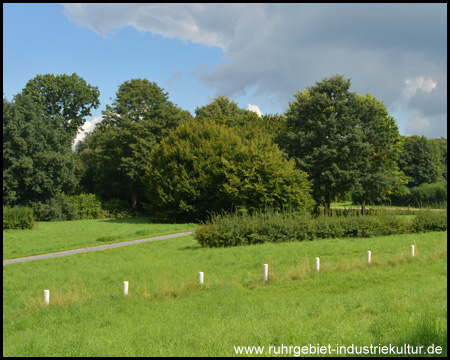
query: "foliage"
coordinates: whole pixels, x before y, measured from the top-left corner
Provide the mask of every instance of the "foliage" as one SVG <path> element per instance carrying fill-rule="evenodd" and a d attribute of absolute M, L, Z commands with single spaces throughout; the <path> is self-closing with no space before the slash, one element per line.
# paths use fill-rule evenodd
<path fill-rule="evenodd" d="M 205 218 L 209 212 L 232 211 L 239 209 L 243 211 L 252 211 L 268 206 L 278 209 L 289 207 L 296 209 L 309 208 L 313 203 L 310 194 L 310 187 L 304 172 L 295 169 L 293 162 L 284 159 L 280 150 L 268 139 L 261 136 L 248 139 L 242 138 L 233 129 L 210 120 L 196 120 L 181 125 L 159 144 L 152 152 L 144 181 L 150 214 L 168 221 L 195 221 Z"/>
<path fill-rule="evenodd" d="M 3 229 L 31 229 L 35 226 L 33 211 L 30 207 L 18 206 L 11 207 L 9 206 L 3 206 Z"/>
<path fill-rule="evenodd" d="M 14 97 L 14 101 L 10 103 L 3 99 L 4 106 L 3 115 L 3 204 L 12 206 L 17 205 L 29 205 L 30 203 L 45 202 L 55 197 L 61 191 L 69 192 L 75 188 L 76 182 L 74 157 L 63 128 L 55 125 L 54 121 L 49 119 L 47 115 L 43 114 L 41 104 L 37 103 L 28 95 L 19 94 Z"/>
<path fill-rule="evenodd" d="M 39 202 L 34 202 L 30 203 L 34 213 L 36 220 L 41 221 L 62 221 L 73 220 L 77 219 L 78 215 L 78 211 L 76 206 L 69 201 L 62 193 L 61 193 L 45 201 Z"/>
<path fill-rule="evenodd" d="M 413 221 L 413 226 L 414 232 L 418 233 L 434 231 L 447 231 L 447 211 L 434 212 L 432 211 L 423 211 L 416 216 Z"/>
<path fill-rule="evenodd" d="M 106 199 L 113 199 L 128 200 L 129 207 L 136 208 L 143 192 L 141 181 L 149 155 L 154 146 L 158 143 L 167 135 L 169 131 L 192 117 L 187 111 L 183 111 L 168 100 L 168 94 L 155 83 L 144 79 L 132 79 L 121 84 L 111 107 L 107 105 L 102 122 L 98 124 L 93 132 L 77 145 L 77 152 L 79 160 L 83 167 L 83 172 L 80 176 L 81 187 L 85 191 L 97 194 Z"/>
<path fill-rule="evenodd" d="M 69 203 L 76 207 L 77 213 L 75 220 L 86 219 L 96 219 L 105 218 L 109 217 L 109 213 L 102 208 L 102 204 L 100 200 L 97 195 L 93 194 L 82 193 L 78 195 L 69 195 L 61 194 L 64 199 Z"/>
<path fill-rule="evenodd" d="M 403 151 L 398 162 L 400 168 L 405 174 L 411 178 L 409 185 L 411 187 L 419 186 L 424 183 L 435 183 L 443 180 L 443 170 L 442 166 L 443 162 L 443 154 L 424 136 L 413 135 L 403 137 Z"/>
<path fill-rule="evenodd" d="M 411 188 L 410 199 L 410 204 L 413 206 L 418 206 L 420 207 L 426 205 L 438 204 L 442 204 L 447 202 L 447 184 L 448 183 L 444 182 L 432 184 L 424 183 L 417 187 Z"/>
<path fill-rule="evenodd" d="M 71 75 L 56 75 L 50 74 L 38 75 L 34 78 L 28 81 L 22 93 L 31 97 L 35 103 L 42 104 L 43 114 L 49 122 L 53 122 L 55 128 L 60 126 L 65 130 L 69 144 L 73 141 L 78 131 L 85 122 L 85 117 L 91 115 L 91 109 L 98 107 L 100 103 L 98 98 L 100 94 L 98 88 L 87 84 L 84 79 L 74 73 Z"/>
<path fill-rule="evenodd" d="M 436 231 L 445 231 L 447 227 L 446 222 L 447 214 L 443 212 L 430 212 L 425 215 L 420 214 L 417 219 L 412 222 L 401 217 L 395 216 L 390 216 L 385 213 L 367 216 L 352 215 L 331 217 L 325 216 L 314 217 L 306 213 L 284 212 L 267 210 L 248 214 L 214 214 L 196 230 L 195 236 L 200 245 L 210 247 L 222 247 L 255 244 L 267 242 L 285 242 L 311 240 L 316 239 L 353 237 L 362 238 L 385 235 L 402 234 L 417 232 Z"/>
<path fill-rule="evenodd" d="M 313 195 L 317 205 L 324 204 L 328 213 L 332 199 L 344 196 L 351 190 L 363 204 L 376 198 L 383 197 L 390 191 L 396 190 L 406 179 L 396 165 L 400 145 L 398 129 L 393 118 L 389 116 L 385 106 L 369 94 L 364 97 L 350 91 L 350 81 L 339 75 L 326 78 L 303 91 L 298 91 L 295 95 L 295 100 L 286 112 L 287 130 L 282 132 L 276 139 L 289 158 L 294 158 L 298 167 L 307 172 L 313 183 Z"/>

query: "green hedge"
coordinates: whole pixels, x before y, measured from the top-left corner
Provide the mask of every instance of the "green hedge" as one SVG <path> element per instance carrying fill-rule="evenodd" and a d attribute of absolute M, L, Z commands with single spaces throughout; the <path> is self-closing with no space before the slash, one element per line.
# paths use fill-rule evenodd
<path fill-rule="evenodd" d="M 403 217 L 390 215 L 385 212 L 376 215 L 366 216 L 355 215 L 324 217 L 314 217 L 305 213 L 284 213 L 269 211 L 261 211 L 253 214 L 221 214 L 213 216 L 196 229 L 195 237 L 202 246 L 211 247 L 222 247 L 255 244 L 267 242 L 283 242 L 311 240 L 321 238 L 360 237 L 368 237 L 397 234 L 432 231 L 445 231 L 447 227 L 447 212 L 419 212 L 413 221 Z"/>
<path fill-rule="evenodd" d="M 28 207 L 20 206 L 8 207 L 10 206 L 3 206 L 3 229 L 32 229 L 35 223 L 34 220 L 34 216 L 32 208 Z"/>

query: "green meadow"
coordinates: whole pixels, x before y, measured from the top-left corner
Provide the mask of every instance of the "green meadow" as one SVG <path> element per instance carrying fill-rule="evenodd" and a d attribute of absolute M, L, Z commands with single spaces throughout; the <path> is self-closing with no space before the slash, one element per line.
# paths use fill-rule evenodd
<path fill-rule="evenodd" d="M 139 244 L 120 248 L 57 258 L 7 265 L 3 267 L 3 356 L 251 356 L 244 352 L 237 355 L 235 346 L 263 346 L 262 355 L 271 356 L 270 347 L 293 346 L 376 346 L 381 345 L 440 346 L 444 357 L 447 353 L 447 231 L 368 238 L 327 239 L 303 242 L 276 243 L 224 248 L 202 248 L 192 236 Z M 269 264 L 269 282 L 263 284 L 263 264 Z M 50 289 L 50 305 L 44 305 L 43 289 Z M 129 281 L 129 295 L 124 297 L 122 291 L 123 281 Z M 320 257 L 320 273 L 314 270 L 315 257 Z M 198 285 L 198 274 L 204 272 L 205 284 Z M 372 253 L 372 263 L 367 265 L 366 254 L 369 249 Z M 410 244 L 415 244 L 415 258 L 410 257 Z"/>
<path fill-rule="evenodd" d="M 151 223 L 149 217 L 120 218 L 84 220 L 70 221 L 38 222 L 35 229 L 17 230 L 3 230 L 3 259 L 9 259 L 88 247 L 120 242 L 195 230 L 196 224 L 165 224 Z"/>

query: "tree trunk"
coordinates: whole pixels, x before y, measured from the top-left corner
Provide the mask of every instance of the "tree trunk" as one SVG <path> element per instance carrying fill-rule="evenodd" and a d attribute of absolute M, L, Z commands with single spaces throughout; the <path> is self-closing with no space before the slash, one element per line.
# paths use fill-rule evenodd
<path fill-rule="evenodd" d="M 364 217 L 365 213 L 365 206 L 366 202 L 363 198 L 362 202 L 361 211 L 361 215 L 363 215 Z"/>
<path fill-rule="evenodd" d="M 132 208 L 134 211 L 137 207 L 137 196 L 134 192 L 132 195 Z"/>

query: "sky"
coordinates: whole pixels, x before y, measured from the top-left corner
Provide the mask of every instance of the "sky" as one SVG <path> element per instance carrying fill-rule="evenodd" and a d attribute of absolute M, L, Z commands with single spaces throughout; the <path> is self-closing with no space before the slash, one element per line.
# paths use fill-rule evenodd
<path fill-rule="evenodd" d="M 369 93 L 382 101 L 395 119 L 402 135 L 424 135 L 428 138 L 447 137 L 447 4 L 320 4 L 215 3 L 201 4 L 175 3 L 104 4 L 33 4 L 3 3 L 3 95 L 9 100 L 23 89 L 28 81 L 39 74 L 76 74 L 100 90 L 100 106 L 92 111 L 77 138 L 79 140 L 99 122 L 107 104 L 111 104 L 120 84 L 134 78 L 144 78 L 156 83 L 169 94 L 169 100 L 194 116 L 196 108 L 209 104 L 219 95 L 227 96 L 241 107 L 263 114 L 284 114 L 297 91 L 306 89 L 325 78 L 340 74 L 351 81 L 350 91 L 355 91 L 362 95 Z"/>

